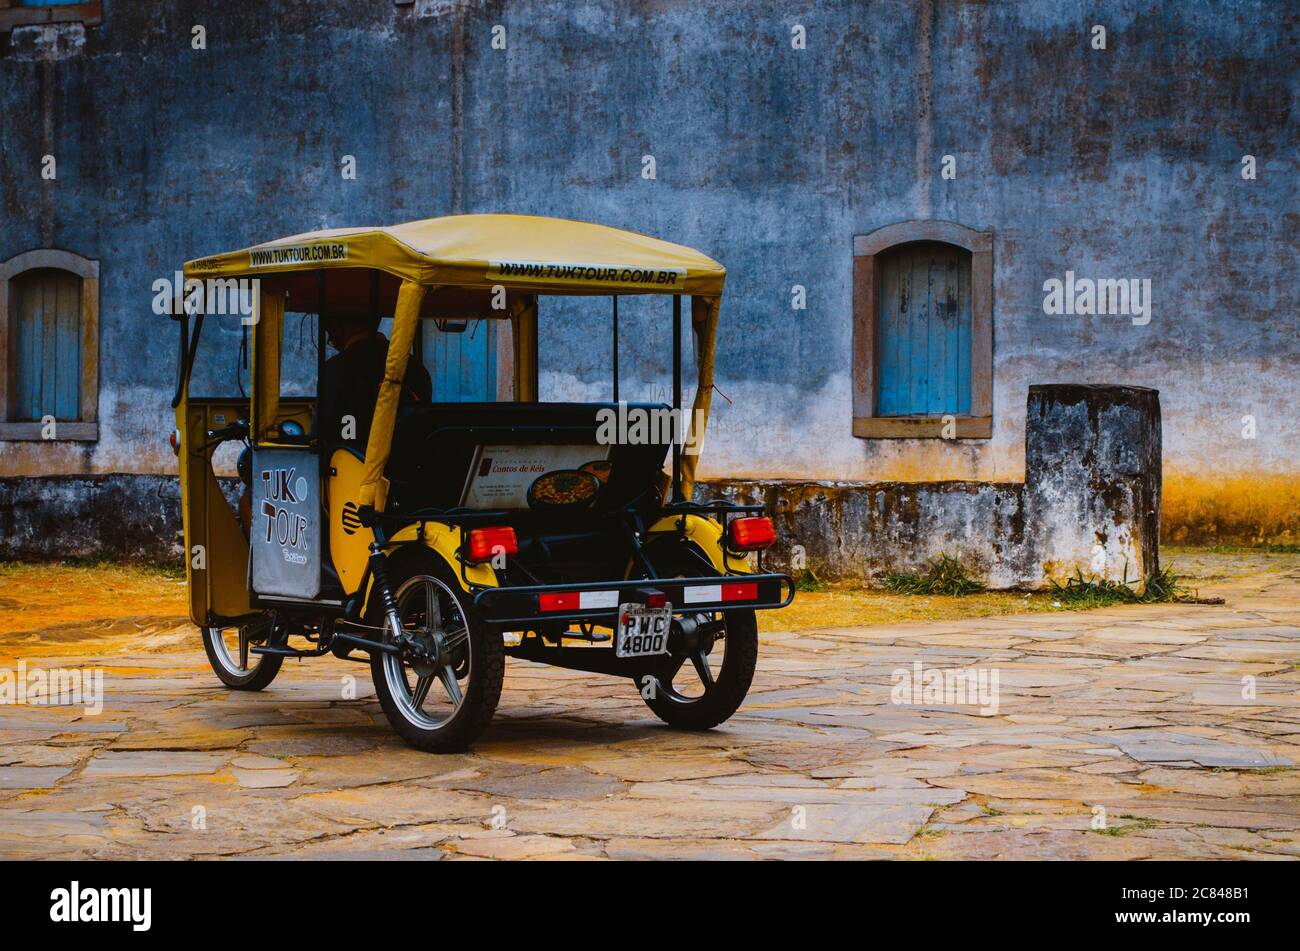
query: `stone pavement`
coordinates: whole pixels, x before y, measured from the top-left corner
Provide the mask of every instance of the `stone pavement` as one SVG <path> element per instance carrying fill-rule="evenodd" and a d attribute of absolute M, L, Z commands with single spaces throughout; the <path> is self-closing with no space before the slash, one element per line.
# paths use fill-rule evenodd
<path fill-rule="evenodd" d="M 496 722 L 471 753 L 440 758 L 409 750 L 392 734 L 374 699 L 367 668 L 331 659 L 292 664 L 261 694 L 232 693 L 216 685 L 192 627 L 141 631 L 137 648 L 105 656 L 69 654 L 65 634 L 33 635 L 0 646 L 0 667 L 95 664 L 105 670 L 105 706 L 98 717 L 67 707 L 0 706 L 0 855 L 10 858 L 370 857 L 403 858 L 1291 858 L 1300 853 L 1300 560 L 1291 557 L 1202 589 L 1228 598 L 1224 606 L 1164 605 L 764 635 L 756 684 L 740 713 L 722 728 L 703 734 L 676 733 L 658 724 L 628 683 L 512 661 Z M 937 669 L 970 670 L 997 696 L 934 696 L 924 689 Z M 355 675 L 358 700 L 340 699 L 347 675 Z M 895 673 L 914 674 L 922 672 L 915 691 Z"/>

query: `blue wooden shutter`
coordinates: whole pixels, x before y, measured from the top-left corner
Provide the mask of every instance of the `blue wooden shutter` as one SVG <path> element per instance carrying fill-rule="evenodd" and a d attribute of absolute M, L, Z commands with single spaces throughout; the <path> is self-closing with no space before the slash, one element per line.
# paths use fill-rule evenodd
<path fill-rule="evenodd" d="M 67 272 L 45 268 L 25 272 L 14 279 L 13 286 L 17 303 L 14 340 L 15 344 L 13 386 L 10 396 L 10 417 L 17 421 L 38 421 L 48 414 L 60 421 L 76 420 L 80 417 L 81 365 L 81 278 Z"/>
<path fill-rule="evenodd" d="M 464 332 L 452 333 L 437 330 L 433 323 L 427 324 L 425 330 L 425 361 L 432 378 L 434 402 L 490 402 L 496 400 L 496 328 L 494 320 L 470 321 Z"/>
<path fill-rule="evenodd" d="M 969 414 L 971 395 L 971 333 L 970 254 L 963 249 L 935 242 L 915 242 L 887 251 L 881 258 L 880 316 L 877 337 L 877 416 Z"/>

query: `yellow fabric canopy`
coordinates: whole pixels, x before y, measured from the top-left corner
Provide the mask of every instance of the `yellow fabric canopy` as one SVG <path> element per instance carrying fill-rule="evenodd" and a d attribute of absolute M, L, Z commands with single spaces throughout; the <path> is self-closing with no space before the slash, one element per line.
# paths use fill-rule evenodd
<path fill-rule="evenodd" d="M 248 248 L 189 261 L 184 266 L 185 278 L 250 277 L 333 268 L 375 268 L 415 284 L 485 288 L 500 285 L 509 289 L 558 294 L 634 294 L 645 293 L 720 296 L 726 274 L 724 266 L 693 249 L 632 232 L 591 223 L 527 215 L 479 214 L 426 219 L 388 227 L 329 229 L 290 236 Z"/>
<path fill-rule="evenodd" d="M 514 324 L 517 399 L 536 400 L 536 295 L 688 295 L 692 298 L 691 321 L 696 337 L 698 381 L 689 427 L 693 429 L 691 442 L 682 457 L 683 492 L 689 499 L 711 399 L 714 343 L 726 268 L 696 250 L 643 235 L 591 223 L 522 215 L 483 214 L 451 216 L 377 228 L 330 229 L 291 236 L 240 250 L 186 262 L 183 275 L 189 280 L 277 277 L 261 285 L 259 319 L 254 337 L 253 438 L 267 438 L 274 430 L 279 394 L 279 344 L 286 303 L 304 308 L 309 302 L 331 314 L 355 303 L 361 274 L 388 273 L 388 288 L 371 287 L 371 307 L 379 295 L 392 305 L 393 321 L 387 360 L 366 447 L 361 503 L 383 511 L 386 494 L 383 474 L 389 457 L 400 391 L 417 324 L 433 302 L 436 315 L 469 305 L 477 315 L 510 318 Z M 324 301 L 300 287 L 311 273 L 337 269 L 338 286 L 327 282 Z M 509 307 L 488 312 L 475 304 L 498 285 L 509 291 Z"/>

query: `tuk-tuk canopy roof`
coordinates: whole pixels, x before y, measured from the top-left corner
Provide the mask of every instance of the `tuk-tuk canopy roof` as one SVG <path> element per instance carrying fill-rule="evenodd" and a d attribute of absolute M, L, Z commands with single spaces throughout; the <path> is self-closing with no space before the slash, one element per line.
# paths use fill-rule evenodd
<path fill-rule="evenodd" d="M 683 294 L 705 297 L 721 297 L 726 271 L 720 263 L 693 249 L 637 233 L 586 222 L 526 215 L 476 214 L 434 218 L 385 227 L 329 229 L 290 236 L 243 249 L 186 262 L 185 278 L 253 277 L 333 269 L 374 269 L 421 285 L 484 289 L 499 285 L 511 290 L 556 294 Z"/>
<path fill-rule="evenodd" d="M 256 443 L 278 431 L 280 348 L 285 311 L 338 315 L 393 316 L 386 362 L 365 451 L 366 467 L 360 491 L 360 504 L 383 506 L 384 469 L 389 458 L 402 380 L 421 318 L 496 317 L 512 321 L 516 401 L 537 400 L 536 325 L 539 295 L 615 295 L 650 294 L 690 296 L 691 324 L 695 333 L 698 383 L 693 402 L 696 439 L 702 439 L 713 387 L 713 354 L 725 267 L 691 248 L 636 233 L 584 222 L 524 215 L 486 214 L 449 216 L 386 227 L 323 230 L 291 236 L 241 250 L 190 261 L 183 267 L 186 280 L 259 278 L 260 295 L 253 342 L 252 436 Z M 693 453 L 681 457 L 681 481 L 688 499 L 698 457 Z M 498 285 L 507 291 L 504 308 L 494 301 Z"/>

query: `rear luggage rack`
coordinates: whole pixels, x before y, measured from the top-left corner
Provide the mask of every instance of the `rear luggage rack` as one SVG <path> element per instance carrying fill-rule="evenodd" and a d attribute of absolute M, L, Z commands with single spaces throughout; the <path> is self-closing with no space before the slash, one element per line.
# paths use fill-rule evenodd
<path fill-rule="evenodd" d="M 496 625 L 534 625 L 541 621 L 614 621 L 623 593 L 628 593 L 627 601 L 638 601 L 637 590 L 644 591 L 649 584 L 664 594 L 675 614 L 727 611 L 741 609 L 771 609 L 784 607 L 793 600 L 794 582 L 788 574 L 771 573 L 751 575 L 707 576 L 701 577 L 490 588 L 479 591 L 474 598 L 474 605 L 486 622 Z M 557 599 L 561 606 L 553 611 L 541 608 L 543 595 L 569 595 L 574 597 Z"/>

